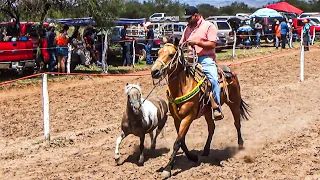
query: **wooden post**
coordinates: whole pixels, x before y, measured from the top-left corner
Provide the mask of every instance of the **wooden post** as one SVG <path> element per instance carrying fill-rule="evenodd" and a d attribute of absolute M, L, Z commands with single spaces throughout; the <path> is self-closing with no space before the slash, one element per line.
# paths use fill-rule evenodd
<path fill-rule="evenodd" d="M 133 61 L 132 64 L 134 68 L 135 66 L 135 53 L 136 55 L 135 50 L 135 40 L 132 41 L 133 50 L 132 57 L 133 55 L 132 60 Z"/>
<path fill-rule="evenodd" d="M 105 40 L 103 46 L 102 62 L 102 68 L 104 73 L 108 73 L 108 69 L 107 58 L 108 42 L 108 30 L 105 35 Z"/>
<path fill-rule="evenodd" d="M 235 58 L 236 54 L 235 55 L 236 51 L 235 53 L 236 47 L 236 42 L 237 38 L 236 35 L 236 31 L 234 31 L 234 40 L 232 53 L 232 57 Z"/>
<path fill-rule="evenodd" d="M 70 74 L 71 59 L 72 53 L 72 46 L 69 42 L 68 44 L 68 56 L 66 66 L 68 75 L 69 74 Z"/>
<path fill-rule="evenodd" d="M 300 55 L 300 81 L 303 82 L 304 80 L 304 51 L 303 36 L 303 28 L 301 31 L 301 40 Z"/>
<path fill-rule="evenodd" d="M 50 131 L 49 114 L 49 98 L 48 91 L 47 78 L 47 74 L 42 74 L 42 93 L 43 111 L 43 115 L 44 129 L 44 133 L 45 141 L 50 141 Z"/>

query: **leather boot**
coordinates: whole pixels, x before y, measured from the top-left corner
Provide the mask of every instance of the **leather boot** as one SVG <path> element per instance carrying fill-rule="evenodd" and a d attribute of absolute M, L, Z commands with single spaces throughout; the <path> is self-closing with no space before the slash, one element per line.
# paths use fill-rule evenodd
<path fill-rule="evenodd" d="M 222 113 L 221 108 L 216 102 L 214 99 L 212 92 L 210 94 L 210 99 L 212 107 L 212 117 L 213 117 L 215 121 L 222 120 L 224 117 Z"/>

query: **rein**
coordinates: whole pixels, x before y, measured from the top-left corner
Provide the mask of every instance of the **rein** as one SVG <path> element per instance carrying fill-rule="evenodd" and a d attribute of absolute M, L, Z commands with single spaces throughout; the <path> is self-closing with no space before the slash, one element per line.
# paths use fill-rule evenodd
<path fill-rule="evenodd" d="M 169 79 L 177 69 L 179 63 L 183 66 L 183 70 L 186 71 L 186 69 L 188 62 L 185 60 L 184 55 L 182 50 L 187 44 L 187 42 L 184 42 L 181 46 L 181 47 L 176 48 L 173 44 L 169 43 L 165 44 L 165 46 L 171 46 L 175 48 L 176 50 L 175 54 L 167 64 L 162 61 L 161 59 L 157 59 L 162 65 L 160 72 L 162 73 L 169 67 L 171 70 L 174 65 L 175 69 L 170 73 L 172 74 L 168 74 L 168 78 Z M 205 77 L 203 80 L 199 81 L 195 88 L 188 93 L 180 97 L 175 98 L 175 100 L 171 95 L 169 87 L 167 87 L 167 97 L 171 103 L 178 104 L 188 101 L 190 99 L 200 92 L 200 87 L 203 83 L 205 79 Z M 198 60 L 194 46 L 192 48 L 193 57 L 194 57 L 193 61 L 192 66 L 195 66 L 197 64 Z M 167 83 L 168 84 L 173 80 L 178 77 L 179 71 L 178 74 L 169 81 L 168 79 Z M 159 83 L 165 78 L 161 78 L 158 83 Z"/>

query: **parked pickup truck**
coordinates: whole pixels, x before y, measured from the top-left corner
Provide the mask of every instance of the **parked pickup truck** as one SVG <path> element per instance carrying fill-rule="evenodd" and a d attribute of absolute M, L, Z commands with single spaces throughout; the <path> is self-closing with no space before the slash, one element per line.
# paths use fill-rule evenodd
<path fill-rule="evenodd" d="M 33 72 L 35 65 L 35 61 L 33 52 L 32 47 L 33 49 L 33 44 L 31 40 L 26 40 L 28 41 L 18 41 L 14 42 L 10 41 L 4 42 L 0 42 L 0 71 L 9 70 L 15 70 L 19 73 L 26 72 L 34 73 Z"/>
<path fill-rule="evenodd" d="M 171 21 L 178 22 L 179 20 L 179 16 L 167 16 L 166 13 L 156 13 L 152 14 L 149 18 L 149 21 L 152 22 L 160 22 Z"/>
<path fill-rule="evenodd" d="M 21 37 L 13 37 L 6 41 L 0 41 L 0 71 L 4 71 L 13 70 L 20 74 L 24 73 L 25 74 L 32 74 L 37 67 L 39 71 L 44 69 L 46 65 L 49 61 L 49 55 L 46 48 L 48 44 L 44 36 L 39 40 L 36 30 L 33 26 L 37 24 L 34 22 L 20 22 Z M 41 49 L 40 55 L 37 62 L 36 59 L 37 49 L 39 44 Z M 0 22 L 0 27 L 8 27 L 8 22 Z M 44 22 L 44 27 L 46 27 L 50 24 Z M 6 34 L 10 37 L 12 35 Z M 27 34 L 30 36 L 23 36 Z"/>
<path fill-rule="evenodd" d="M 304 18 L 295 18 L 297 19 L 293 19 L 293 24 L 295 32 L 296 33 L 297 33 L 300 38 L 301 32 L 301 31 L 303 28 L 304 24 L 303 22 Z M 312 21 L 310 21 L 310 26 L 311 24 L 310 31 L 310 35 L 312 36 L 315 30 L 315 36 L 316 34 L 315 39 L 316 41 L 320 40 L 320 26 L 319 26 L 315 23 Z"/>

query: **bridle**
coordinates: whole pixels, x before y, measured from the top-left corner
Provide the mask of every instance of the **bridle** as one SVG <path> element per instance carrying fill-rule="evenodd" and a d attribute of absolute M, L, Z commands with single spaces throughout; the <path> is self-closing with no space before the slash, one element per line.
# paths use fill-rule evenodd
<path fill-rule="evenodd" d="M 141 94 L 140 90 L 136 87 L 132 86 L 128 93 L 126 94 L 130 94 L 129 93 L 132 89 L 136 89 L 140 94 L 140 98 L 136 100 L 135 100 L 132 102 L 130 102 L 131 107 L 134 108 L 134 106 L 137 102 L 138 103 L 142 104 L 141 99 Z"/>
<path fill-rule="evenodd" d="M 181 55 L 181 50 L 174 45 L 170 43 L 167 43 L 163 46 L 166 47 L 164 46 L 169 46 L 173 47 L 176 51 L 172 58 L 171 59 L 167 64 L 161 59 L 157 59 L 156 62 L 160 62 L 161 64 L 160 73 L 163 74 L 163 73 L 169 66 L 170 70 L 174 65 L 177 67 L 178 63 L 179 62 L 175 61 L 177 57 L 180 57 Z"/>
<path fill-rule="evenodd" d="M 174 47 L 176 51 L 172 58 L 171 59 L 167 64 L 161 59 L 157 59 L 156 62 L 160 62 L 161 63 L 160 74 L 163 74 L 167 68 L 172 69 L 173 67 L 175 68 L 172 72 L 172 73 L 168 75 L 168 78 L 170 78 L 173 74 L 177 68 L 179 63 L 181 63 L 183 66 L 184 70 L 186 70 L 186 66 L 187 62 L 185 58 L 184 59 L 183 49 L 187 46 L 188 42 L 186 40 L 181 46 L 177 47 L 171 43 L 167 43 L 163 46 L 169 46 Z M 196 48 L 192 47 L 194 60 L 193 64 L 198 61 L 198 58 L 196 54 L 195 49 Z M 163 79 L 164 78 L 161 78 L 159 82 Z M 178 61 L 175 60 L 178 58 Z"/>

